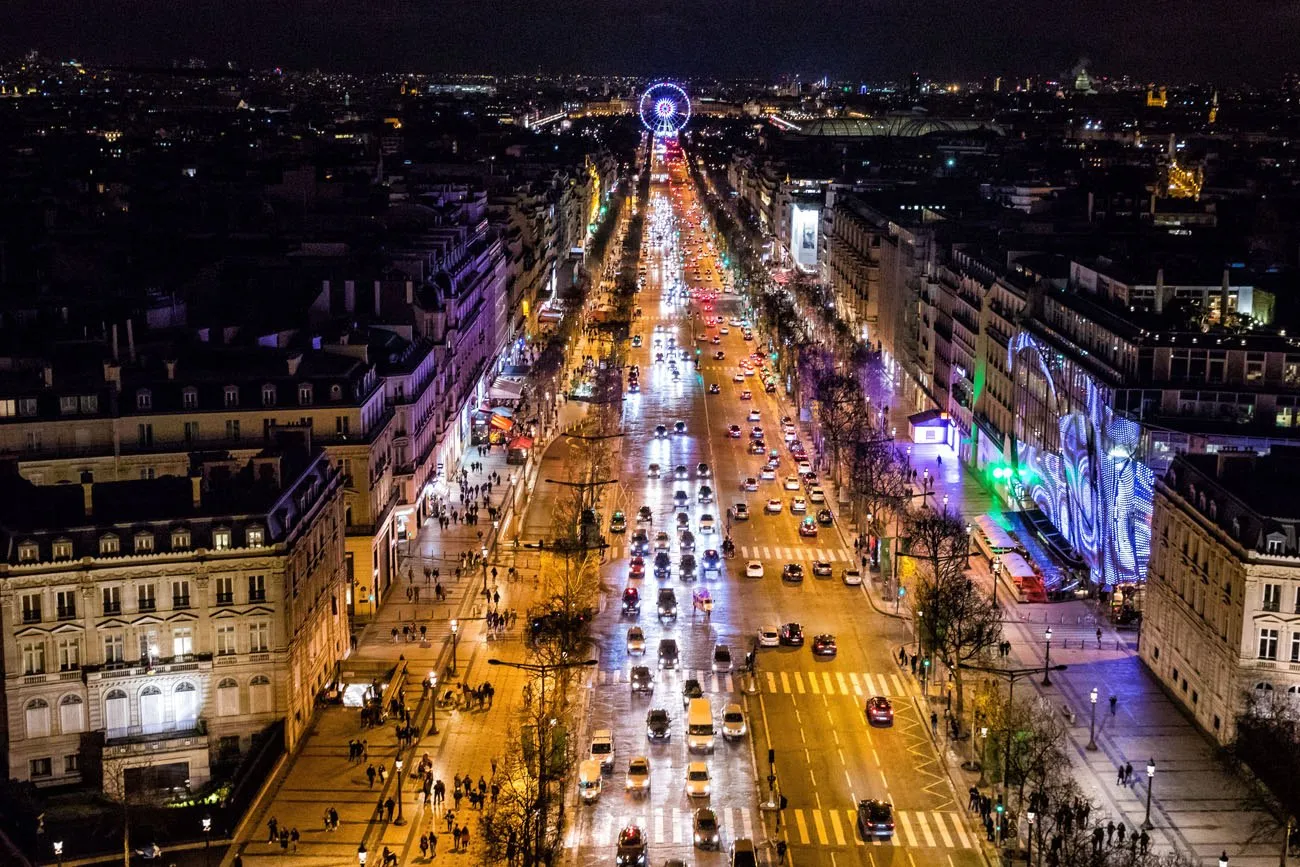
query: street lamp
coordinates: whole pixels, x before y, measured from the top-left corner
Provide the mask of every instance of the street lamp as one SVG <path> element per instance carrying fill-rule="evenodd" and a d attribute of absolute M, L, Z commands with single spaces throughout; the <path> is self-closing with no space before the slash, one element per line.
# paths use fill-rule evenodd
<path fill-rule="evenodd" d="M 481 547 L 480 554 L 482 563 L 483 585 L 483 594 L 485 597 L 485 609 L 487 601 L 490 601 L 490 596 L 488 592 L 488 550 L 485 544 Z"/>
<path fill-rule="evenodd" d="M 63 861 L 63 841 L 54 841 L 52 845 L 59 867 L 62 867 Z M 1221 864 L 1226 864 L 1226 856 L 1221 860 Z"/>
<path fill-rule="evenodd" d="M 1027 847 L 1026 864 L 1032 864 L 1032 856 L 1033 828 L 1036 817 L 1036 813 L 1032 806 L 1026 812 L 1028 824 Z"/>
<path fill-rule="evenodd" d="M 1147 790 L 1145 816 L 1143 826 L 1145 830 L 1153 830 L 1154 827 L 1150 820 L 1152 793 L 1154 777 L 1156 772 L 1156 768 L 1153 757 L 1147 763 L 1146 770 L 1148 783 Z"/>
<path fill-rule="evenodd" d="M 405 825 L 402 807 L 403 804 L 402 791 L 403 782 L 402 777 L 402 772 L 404 763 L 400 755 L 394 762 L 396 782 L 398 815 L 394 823 L 397 826 Z"/>
<path fill-rule="evenodd" d="M 205 836 L 205 865 L 210 865 L 210 852 L 212 821 L 210 815 L 205 815 L 201 820 L 202 829 Z"/>
<path fill-rule="evenodd" d="M 357 852 L 357 859 L 359 867 L 365 867 L 367 860 L 367 850 L 363 841 L 359 846 Z"/>
<path fill-rule="evenodd" d="M 1228 867 L 1229 861 L 1229 857 L 1226 853 L 1224 850 L 1218 860 L 1218 867 Z"/>
<path fill-rule="evenodd" d="M 450 670 L 450 674 L 455 675 L 457 672 L 457 638 L 459 625 L 457 619 L 451 619 L 450 626 L 452 639 L 453 653 Z"/>
<path fill-rule="evenodd" d="M 992 585 L 992 603 L 995 609 L 997 605 L 997 596 L 998 584 L 1002 565 L 1000 556 L 996 556 L 992 564 L 992 574 L 993 578 Z"/>
<path fill-rule="evenodd" d="M 430 736 L 439 734 L 436 719 L 437 693 L 437 677 L 435 672 L 429 671 L 429 682 L 431 702 L 430 706 L 431 718 L 429 733 Z"/>
<path fill-rule="evenodd" d="M 1085 748 L 1090 751 L 1096 751 L 1098 747 L 1095 741 L 1095 724 L 1097 704 L 1099 695 L 1098 689 L 1094 686 L 1089 695 L 1091 707 L 1090 732 L 1090 740 Z"/>
<path fill-rule="evenodd" d="M 1044 677 L 1041 685 L 1048 687 L 1052 685 L 1050 678 L 1051 663 L 1050 662 L 1050 644 L 1052 637 L 1052 631 L 1049 626 L 1045 632 L 1045 636 L 1046 649 L 1045 654 Z"/>

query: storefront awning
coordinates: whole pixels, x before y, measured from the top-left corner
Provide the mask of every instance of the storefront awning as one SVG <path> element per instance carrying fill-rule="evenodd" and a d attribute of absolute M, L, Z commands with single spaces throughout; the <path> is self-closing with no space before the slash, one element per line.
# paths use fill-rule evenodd
<path fill-rule="evenodd" d="M 491 385 L 488 396 L 490 400 L 518 400 L 522 397 L 523 383 L 517 380 L 499 376 Z"/>
<path fill-rule="evenodd" d="M 562 311 L 553 309 L 544 309 L 538 313 L 538 319 L 543 322 L 558 322 L 562 320 L 563 316 Z"/>
<path fill-rule="evenodd" d="M 509 443 L 508 447 L 512 450 L 526 450 L 532 448 L 534 441 L 531 437 L 522 436 L 516 438 Z"/>
<path fill-rule="evenodd" d="M 491 428 L 503 431 L 508 431 L 512 429 L 514 425 L 513 419 L 506 416 L 498 415 L 494 414 L 490 421 Z"/>

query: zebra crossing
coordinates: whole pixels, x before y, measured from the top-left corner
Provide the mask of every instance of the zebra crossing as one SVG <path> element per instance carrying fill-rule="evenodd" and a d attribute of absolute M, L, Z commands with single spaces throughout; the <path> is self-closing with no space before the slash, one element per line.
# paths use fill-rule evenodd
<path fill-rule="evenodd" d="M 915 848 L 972 849 L 979 847 L 978 839 L 965 827 L 963 815 L 952 811 L 918 811 L 894 810 L 895 832 L 892 837 L 864 840 L 857 827 L 857 815 L 854 809 L 794 809 L 785 812 L 789 844 L 803 846 L 903 846 Z M 692 841 L 692 810 L 687 808 L 648 806 L 627 812 L 597 810 L 569 830 L 566 841 L 567 846 L 609 846 L 614 844 L 621 829 L 633 824 L 641 828 L 649 845 L 690 845 Z M 750 808 L 715 808 L 724 840 L 744 837 L 755 839 L 755 831 L 762 833 L 765 827 Z"/>
<path fill-rule="evenodd" d="M 850 551 L 840 548 L 827 549 L 818 547 L 790 546 L 752 546 L 742 545 L 736 547 L 737 559 L 741 562 L 756 558 L 765 562 L 802 562 L 825 561 L 833 564 L 854 562 L 854 556 Z M 721 537 L 714 534 L 696 535 L 697 555 L 706 548 L 721 548 Z M 616 562 L 630 556 L 630 547 L 624 544 L 615 544 L 606 549 L 607 562 Z M 647 562 L 652 559 L 650 555 L 646 555 Z"/>
<path fill-rule="evenodd" d="M 908 681 L 897 673 L 868 673 L 833 671 L 778 671 L 761 669 L 756 673 L 760 691 L 773 694 L 808 695 L 835 695 L 865 698 L 874 696 L 903 697 L 911 694 Z M 684 669 L 654 670 L 651 664 L 656 686 L 671 689 L 679 688 L 687 679 L 697 679 L 704 691 L 710 693 L 738 693 L 745 686 L 744 675 L 738 672 L 717 673 L 710 670 Z M 598 669 L 594 682 L 603 685 L 630 683 L 630 668 Z"/>

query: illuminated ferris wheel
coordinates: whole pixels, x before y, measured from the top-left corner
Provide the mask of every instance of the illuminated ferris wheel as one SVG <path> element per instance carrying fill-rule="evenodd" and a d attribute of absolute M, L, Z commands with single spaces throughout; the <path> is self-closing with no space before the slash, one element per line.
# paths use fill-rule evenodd
<path fill-rule="evenodd" d="M 683 89 L 677 85 L 669 82 L 658 82 L 651 85 L 642 95 L 639 104 L 639 114 L 645 128 L 656 137 L 667 137 L 676 136 L 689 120 L 691 113 L 689 98 Z"/>

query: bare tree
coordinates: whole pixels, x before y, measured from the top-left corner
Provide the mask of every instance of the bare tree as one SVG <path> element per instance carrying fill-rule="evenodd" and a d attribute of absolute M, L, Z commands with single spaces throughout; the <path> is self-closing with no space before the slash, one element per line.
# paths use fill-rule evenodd
<path fill-rule="evenodd" d="M 879 435 L 875 430 L 868 426 L 863 428 L 863 435 L 855 442 L 848 456 L 847 485 L 854 498 L 855 505 L 869 518 L 864 522 L 870 532 L 877 536 L 882 535 L 879 530 L 891 516 L 902 517 L 911 496 L 910 468 L 898 451 L 892 439 Z"/>
<path fill-rule="evenodd" d="M 832 478 L 838 485 L 840 481 L 845 448 L 861 440 L 867 424 L 867 413 L 861 385 L 855 376 L 834 372 L 821 377 L 816 384 L 814 393 L 818 403 L 818 413 L 822 432 L 828 446 Z"/>

